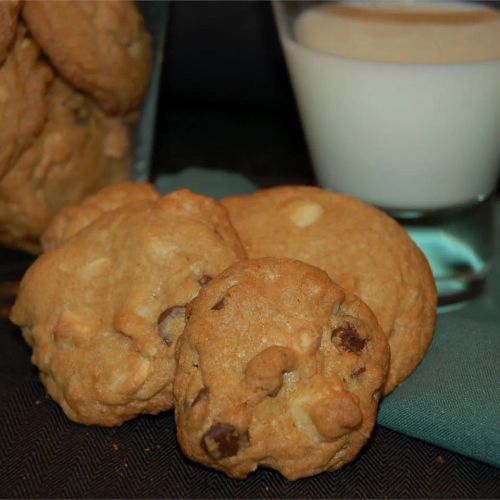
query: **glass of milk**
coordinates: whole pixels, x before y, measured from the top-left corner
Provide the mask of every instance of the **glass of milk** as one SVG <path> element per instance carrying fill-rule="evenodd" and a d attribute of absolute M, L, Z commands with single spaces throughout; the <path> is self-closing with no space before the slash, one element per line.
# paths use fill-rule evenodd
<path fill-rule="evenodd" d="M 414 0 L 410 1 L 333 2 L 275 1 L 273 5 L 279 33 L 318 182 L 323 187 L 353 195 L 386 211 L 400 221 L 427 256 L 435 275 L 441 305 L 458 304 L 482 291 L 491 263 L 493 251 L 493 196 L 500 167 L 500 12 L 493 3 L 446 1 L 434 2 Z"/>

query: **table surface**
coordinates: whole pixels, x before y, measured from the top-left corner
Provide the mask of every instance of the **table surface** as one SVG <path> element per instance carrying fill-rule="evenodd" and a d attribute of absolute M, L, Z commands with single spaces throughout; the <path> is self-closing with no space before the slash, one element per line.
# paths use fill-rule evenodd
<path fill-rule="evenodd" d="M 156 498 L 160 497 L 221 498 L 417 498 L 500 498 L 500 471 L 493 467 L 378 426 L 368 444 L 355 462 L 334 473 L 325 473 L 313 478 L 289 482 L 272 470 L 259 470 L 244 481 L 231 480 L 220 474 L 203 468 L 185 459 L 181 454 L 175 438 L 175 428 L 172 414 L 140 417 L 118 428 L 109 429 L 83 426 L 70 422 L 56 405 L 48 399 L 30 360 L 30 352 L 19 331 L 5 316 L 13 299 L 16 283 L 32 260 L 31 256 L 0 248 L 0 397 L 0 497 L 23 498 Z M 223 111 L 211 109 L 183 110 L 170 107 L 160 118 L 157 132 L 153 174 L 173 172 L 191 165 L 221 168 L 242 173 L 261 187 L 290 183 L 313 184 L 314 179 L 300 129 L 288 122 L 290 115 L 242 110 Z"/>

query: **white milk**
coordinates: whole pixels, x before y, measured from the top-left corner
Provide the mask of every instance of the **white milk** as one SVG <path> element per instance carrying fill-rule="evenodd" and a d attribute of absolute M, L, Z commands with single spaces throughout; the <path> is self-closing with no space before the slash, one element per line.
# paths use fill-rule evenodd
<path fill-rule="evenodd" d="M 482 200 L 494 189 L 500 163 L 500 14 L 493 9 L 467 7 L 457 3 L 443 5 L 411 4 L 397 6 L 393 3 L 372 9 L 365 6 L 341 6 L 338 13 L 333 6 L 312 7 L 300 16 L 294 25 L 296 42 L 281 32 L 283 46 L 309 146 L 320 184 L 333 189 L 349 193 L 383 208 L 420 210 L 444 208 Z"/>

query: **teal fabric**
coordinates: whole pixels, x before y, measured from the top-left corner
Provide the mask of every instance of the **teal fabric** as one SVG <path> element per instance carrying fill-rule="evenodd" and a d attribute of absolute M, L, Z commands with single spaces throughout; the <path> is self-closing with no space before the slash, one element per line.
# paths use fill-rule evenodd
<path fill-rule="evenodd" d="M 392 429 L 500 467 L 500 366 L 498 359 L 500 348 L 500 333 L 498 323 L 468 319 L 450 313 L 439 317 L 431 348 L 415 372 L 397 389 L 382 402 L 379 410 L 378 423 Z"/>
<path fill-rule="evenodd" d="M 250 193 L 256 190 L 257 186 L 245 177 L 236 173 L 213 169 L 204 169 L 193 167 L 189 167 L 175 174 L 159 176 L 155 182 L 156 187 L 160 193 L 164 194 L 176 189 L 187 188 L 194 192 L 219 199 L 229 195 L 241 195 Z"/>
<path fill-rule="evenodd" d="M 460 310 L 439 314 L 433 341 L 428 353 L 415 372 L 399 387 L 381 402 L 378 423 L 389 428 L 462 454 L 500 467 L 500 252 L 498 252 L 489 281 L 487 293 L 480 299 L 468 304 Z M 246 194 L 258 189 L 253 183 L 240 175 L 223 171 L 190 168 L 176 174 L 161 176 L 155 184 L 162 194 L 183 187 L 219 199 L 224 196 L 236 194 Z M 497 215 L 497 234 L 500 234 L 500 206 Z"/>
<path fill-rule="evenodd" d="M 378 423 L 392 429 L 491 464 L 500 467 L 500 250 L 498 247 L 489 279 L 486 294 L 456 311 L 439 314 L 431 347 L 416 371 L 398 388 L 380 404 Z M 496 206 L 496 234 L 500 236 L 500 205 Z"/>

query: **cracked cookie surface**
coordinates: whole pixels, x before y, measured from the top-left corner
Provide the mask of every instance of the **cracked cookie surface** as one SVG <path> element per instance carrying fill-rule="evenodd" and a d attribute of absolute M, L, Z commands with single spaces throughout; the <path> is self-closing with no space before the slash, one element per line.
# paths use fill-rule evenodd
<path fill-rule="evenodd" d="M 425 354 L 432 339 L 436 315 L 436 289 L 430 268 L 424 256 L 400 226 L 384 213 L 351 197 L 313 187 L 297 186 L 287 186 L 263 190 L 247 196 L 230 197 L 222 200 L 250 258 L 270 256 L 298 259 L 325 270 L 333 280 L 360 297 L 374 312 L 388 339 L 391 349 L 391 364 L 384 392 L 388 394 L 411 374 Z"/>
<path fill-rule="evenodd" d="M 237 478 L 243 478 L 259 466 L 275 468 L 290 480 L 336 469 L 353 460 L 369 436 L 374 425 L 380 390 L 384 382 L 389 361 L 389 350 L 385 336 L 371 310 L 356 297 L 332 282 L 326 273 L 302 262 L 285 259 L 267 258 L 239 262 L 208 283 L 188 307 L 186 328 L 178 343 L 174 395 L 178 438 L 183 450 L 189 458 Z"/>
<path fill-rule="evenodd" d="M 50 250 L 58 246 L 66 240 L 89 225 L 105 213 L 138 201 L 155 201 L 159 199 L 160 195 L 151 184 L 143 182 L 135 182 L 129 181 L 105 187 L 93 195 L 89 196 L 79 203 L 63 207 L 53 218 L 41 237 L 41 243 L 44 251 Z"/>
<path fill-rule="evenodd" d="M 245 254 L 224 208 L 212 199 L 181 190 L 154 201 L 136 201 L 102 214 L 89 225 L 37 259 L 24 276 L 11 316 L 12 321 L 20 326 L 24 337 L 32 348 L 32 362 L 39 368 L 41 380 L 51 398 L 59 404 L 69 418 L 80 423 L 110 426 L 117 425 L 141 413 L 158 413 L 172 406 L 172 385 L 175 365 L 174 354 L 177 339 L 183 329 L 185 304 L 194 298 L 206 282 Z"/>

